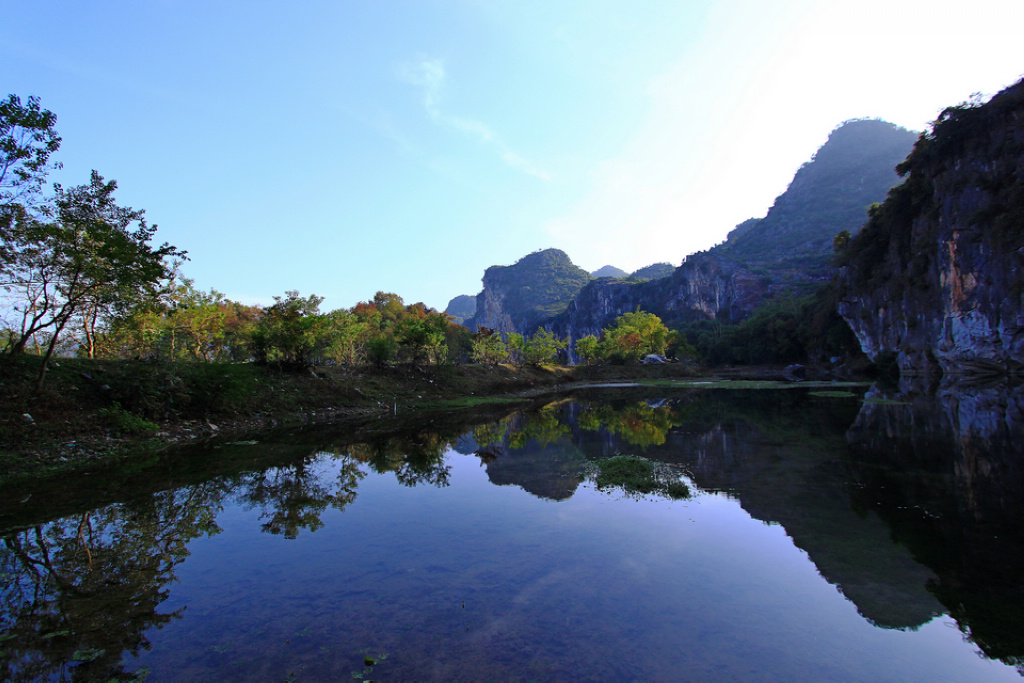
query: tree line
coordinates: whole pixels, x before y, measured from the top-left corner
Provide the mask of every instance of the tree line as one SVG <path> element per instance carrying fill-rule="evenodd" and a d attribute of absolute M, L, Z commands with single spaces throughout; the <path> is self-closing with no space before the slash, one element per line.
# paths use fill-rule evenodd
<path fill-rule="evenodd" d="M 51 159 L 61 145 L 55 114 L 41 107 L 39 98 L 11 95 L 0 104 L 0 350 L 8 356 L 34 352 L 44 357 L 39 383 L 43 381 L 48 361 L 56 354 L 96 358 L 210 362 L 250 362 L 297 370 L 319 364 L 382 365 L 393 363 L 434 364 L 462 362 L 507 363 L 536 366 L 564 361 L 567 342 L 542 329 L 527 337 L 515 333 L 504 336 L 483 328 L 475 333 L 419 302 L 407 306 L 399 295 L 383 292 L 348 309 L 321 311 L 322 297 L 289 291 L 268 306 L 248 305 L 233 301 L 214 289 L 202 291 L 179 271 L 188 253 L 166 243 L 155 246 L 156 226 L 147 223 L 144 211 L 119 205 L 115 198 L 117 183 L 93 171 L 87 183 L 70 188 L 46 184 L 48 173 L 61 165 Z M 592 336 L 578 341 L 575 352 L 590 364 L 601 358 L 634 359 L 645 353 L 663 353 L 670 334 L 655 315 L 638 312 L 625 315 L 599 340 Z"/>
<path fill-rule="evenodd" d="M 843 333 L 828 295 L 797 302 L 775 302 L 741 325 L 722 325 L 715 321 L 694 322 L 670 331 L 656 315 L 639 310 L 624 314 L 598 334 L 578 338 L 572 346 L 543 327 L 531 335 L 503 334 L 482 327 L 474 333 L 421 302 L 407 305 L 398 294 L 383 292 L 350 308 L 322 312 L 323 297 L 288 291 L 267 307 L 233 302 L 216 290 L 202 291 L 180 273 L 188 253 L 167 243 L 155 245 L 156 226 L 148 224 L 144 211 L 119 205 L 114 197 L 118 184 L 93 170 L 87 183 L 73 187 L 47 186 L 47 174 L 61 165 L 51 159 L 61 145 L 54 114 L 40 106 L 38 98 L 12 95 L 0 103 L 0 353 L 10 356 L 33 352 L 43 357 L 37 385 L 41 385 L 50 359 L 56 355 L 96 358 L 208 362 L 248 362 L 298 370 L 324 364 L 361 365 L 472 363 L 538 366 L 577 360 L 587 364 L 637 362 L 651 354 L 703 359 L 712 363 L 762 363 L 795 361 L 820 345 L 821 338 Z M 829 350 L 850 345 L 848 338 L 830 340 Z"/>

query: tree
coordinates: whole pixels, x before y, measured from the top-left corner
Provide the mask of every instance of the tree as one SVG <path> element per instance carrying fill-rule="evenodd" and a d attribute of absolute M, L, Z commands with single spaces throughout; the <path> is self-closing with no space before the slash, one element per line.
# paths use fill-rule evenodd
<path fill-rule="evenodd" d="M 32 205 L 39 196 L 47 174 L 52 167 L 48 158 L 60 147 L 61 139 L 54 129 L 56 114 L 41 108 L 37 97 L 30 96 L 24 106 L 18 96 L 12 94 L 4 101 L 0 102 L 0 207 L 15 205 Z"/>
<path fill-rule="evenodd" d="M 596 362 L 600 356 L 598 339 L 593 335 L 588 335 L 578 339 L 575 344 L 575 352 L 584 360 L 585 364 L 589 366 Z"/>
<path fill-rule="evenodd" d="M 558 338 L 542 326 L 526 341 L 523 351 L 524 362 L 529 365 L 536 366 L 557 362 L 558 352 L 567 347 L 567 341 Z"/>
<path fill-rule="evenodd" d="M 393 358 L 397 350 L 397 343 L 392 337 L 385 335 L 379 335 L 368 340 L 366 344 L 366 352 L 368 360 L 379 368 L 385 367 Z"/>
<path fill-rule="evenodd" d="M 526 341 L 521 333 L 512 332 L 507 335 L 506 344 L 508 351 L 509 360 L 518 366 L 521 367 L 525 359 L 524 353 L 526 348 Z"/>
<path fill-rule="evenodd" d="M 0 273 L 11 262 L 17 245 L 16 234 L 13 229 L 16 223 L 27 218 L 27 213 L 41 200 L 42 188 L 48 171 L 60 164 L 51 165 L 48 157 L 60 147 L 61 139 L 54 129 L 56 115 L 40 107 L 38 98 L 30 96 L 25 104 L 14 94 L 0 103 Z"/>
<path fill-rule="evenodd" d="M 480 327 L 473 337 L 471 358 L 474 362 L 492 365 L 497 365 L 507 357 L 508 350 L 499 333 L 486 327 Z"/>
<path fill-rule="evenodd" d="M 261 364 L 275 364 L 284 369 L 301 370 L 312 366 L 317 359 L 329 355 L 331 349 L 343 342 L 344 329 L 353 321 L 351 315 L 344 311 L 321 314 L 318 307 L 324 298 L 314 295 L 302 298 L 297 290 L 287 291 L 285 297 L 274 296 L 275 303 L 264 311 L 252 334 L 253 351 L 256 361 Z"/>
<path fill-rule="evenodd" d="M 400 344 L 409 351 L 411 361 L 416 365 L 422 362 L 433 363 L 445 361 L 447 349 L 445 335 L 449 322 L 449 318 L 446 314 L 424 313 L 423 317 L 408 317 L 396 324 L 397 336 Z"/>
<path fill-rule="evenodd" d="M 40 331 L 49 331 L 51 337 L 37 383 L 41 387 L 49 359 L 60 335 L 74 316 L 89 306 L 125 309 L 138 302 L 155 299 L 174 268 L 173 260 L 184 259 L 186 253 L 166 243 L 156 248 L 150 245 L 157 226 L 149 226 L 144 219 L 144 211 L 118 206 L 113 197 L 117 181 L 106 181 L 94 170 L 89 184 L 66 189 L 55 185 L 52 222 L 25 217 L 20 227 L 19 245 L 10 270 L 0 282 L 0 286 L 14 299 L 12 309 L 20 318 L 20 335 L 11 348 L 11 354 L 23 353 L 26 343 Z"/>
<path fill-rule="evenodd" d="M 617 357 L 623 360 L 636 361 L 648 354 L 664 354 L 670 332 L 659 317 L 653 314 L 637 310 L 638 311 L 626 313 L 618 317 L 611 328 L 604 330 L 603 351 L 606 356 Z"/>

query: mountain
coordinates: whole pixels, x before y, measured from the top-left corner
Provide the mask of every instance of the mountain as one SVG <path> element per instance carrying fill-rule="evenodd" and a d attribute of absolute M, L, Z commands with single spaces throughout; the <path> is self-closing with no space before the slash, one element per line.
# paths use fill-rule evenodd
<path fill-rule="evenodd" d="M 475 317 L 465 323 L 472 329 L 485 327 L 503 332 L 528 332 L 534 330 L 545 321 L 564 311 L 575 295 L 592 279 L 589 273 L 573 264 L 564 251 L 549 249 L 529 254 L 510 266 L 492 266 L 485 271 L 482 291 L 476 298 L 477 305 Z"/>
<path fill-rule="evenodd" d="M 445 312 L 452 317 L 455 323 L 460 324 L 464 324 L 466 320 L 472 318 L 476 312 L 476 297 L 471 295 L 459 295 L 452 299 L 446 307 Z"/>
<path fill-rule="evenodd" d="M 607 265 L 591 273 L 592 278 L 606 278 L 623 279 L 627 277 L 629 273 L 611 265 Z"/>
<path fill-rule="evenodd" d="M 765 217 L 743 222 L 734 229 L 724 243 L 708 251 L 691 255 L 667 278 L 637 283 L 597 279 L 584 287 L 569 306 L 551 325 L 554 331 L 573 340 L 588 334 L 598 334 L 621 314 L 641 308 L 676 326 L 697 319 L 717 319 L 732 323 L 748 317 L 770 297 L 781 294 L 801 294 L 819 287 L 830 278 L 834 237 L 845 229 L 853 234 L 866 219 L 868 206 L 884 199 L 887 190 L 900 180 L 893 169 L 911 149 L 916 134 L 880 120 L 849 121 L 835 129 L 814 156 L 800 168 L 785 193 L 779 196 Z"/>
<path fill-rule="evenodd" d="M 629 279 L 634 280 L 654 280 L 669 276 L 674 272 L 675 267 L 668 263 L 657 263 L 641 268 L 629 275 Z"/>
<path fill-rule="evenodd" d="M 853 120 L 842 124 L 832 131 L 824 145 L 799 169 L 785 192 L 779 196 L 763 219 L 743 222 L 730 234 L 728 240 L 711 251 L 735 259 L 749 266 L 780 270 L 790 268 L 812 275 L 828 270 L 834 236 L 844 230 L 855 234 L 865 222 L 867 208 L 885 197 L 887 191 L 899 180 L 893 168 L 907 157 L 917 137 L 916 133 L 880 120 Z"/>
<path fill-rule="evenodd" d="M 868 224 L 849 242 L 841 256 L 839 312 L 854 331 L 865 353 L 873 360 L 893 356 L 903 375 L 1024 372 L 1024 79 L 993 97 L 988 103 L 950 107 L 942 113 L 929 133 L 921 136 L 899 171 L 906 181 L 890 191 L 884 203 L 872 210 Z"/>

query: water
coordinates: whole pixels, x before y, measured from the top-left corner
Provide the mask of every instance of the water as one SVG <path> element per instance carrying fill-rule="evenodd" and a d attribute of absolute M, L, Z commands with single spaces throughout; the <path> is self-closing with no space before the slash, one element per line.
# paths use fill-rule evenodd
<path fill-rule="evenodd" d="M 1021 439 L 1015 434 L 1022 395 L 1005 387 L 940 392 L 821 396 L 802 389 L 665 392 L 593 390 L 530 412 L 434 422 L 390 435 L 382 422 L 369 431 L 311 430 L 263 436 L 256 444 L 219 445 L 182 453 L 128 473 L 109 473 L 32 491 L 4 492 L 0 554 L 0 673 L 4 679 L 318 680 L 1018 680 L 1024 651 Z M 642 456 L 654 464 L 661 482 L 685 482 L 689 497 L 597 487 L 595 462 L 619 454 Z"/>

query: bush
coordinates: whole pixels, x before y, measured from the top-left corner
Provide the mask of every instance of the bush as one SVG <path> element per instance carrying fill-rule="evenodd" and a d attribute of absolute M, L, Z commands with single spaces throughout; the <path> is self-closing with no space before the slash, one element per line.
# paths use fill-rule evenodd
<path fill-rule="evenodd" d="M 110 428 L 122 434 L 133 435 L 152 433 L 159 430 L 159 425 L 123 409 L 119 402 L 114 402 L 112 407 L 97 411 L 97 416 Z"/>

